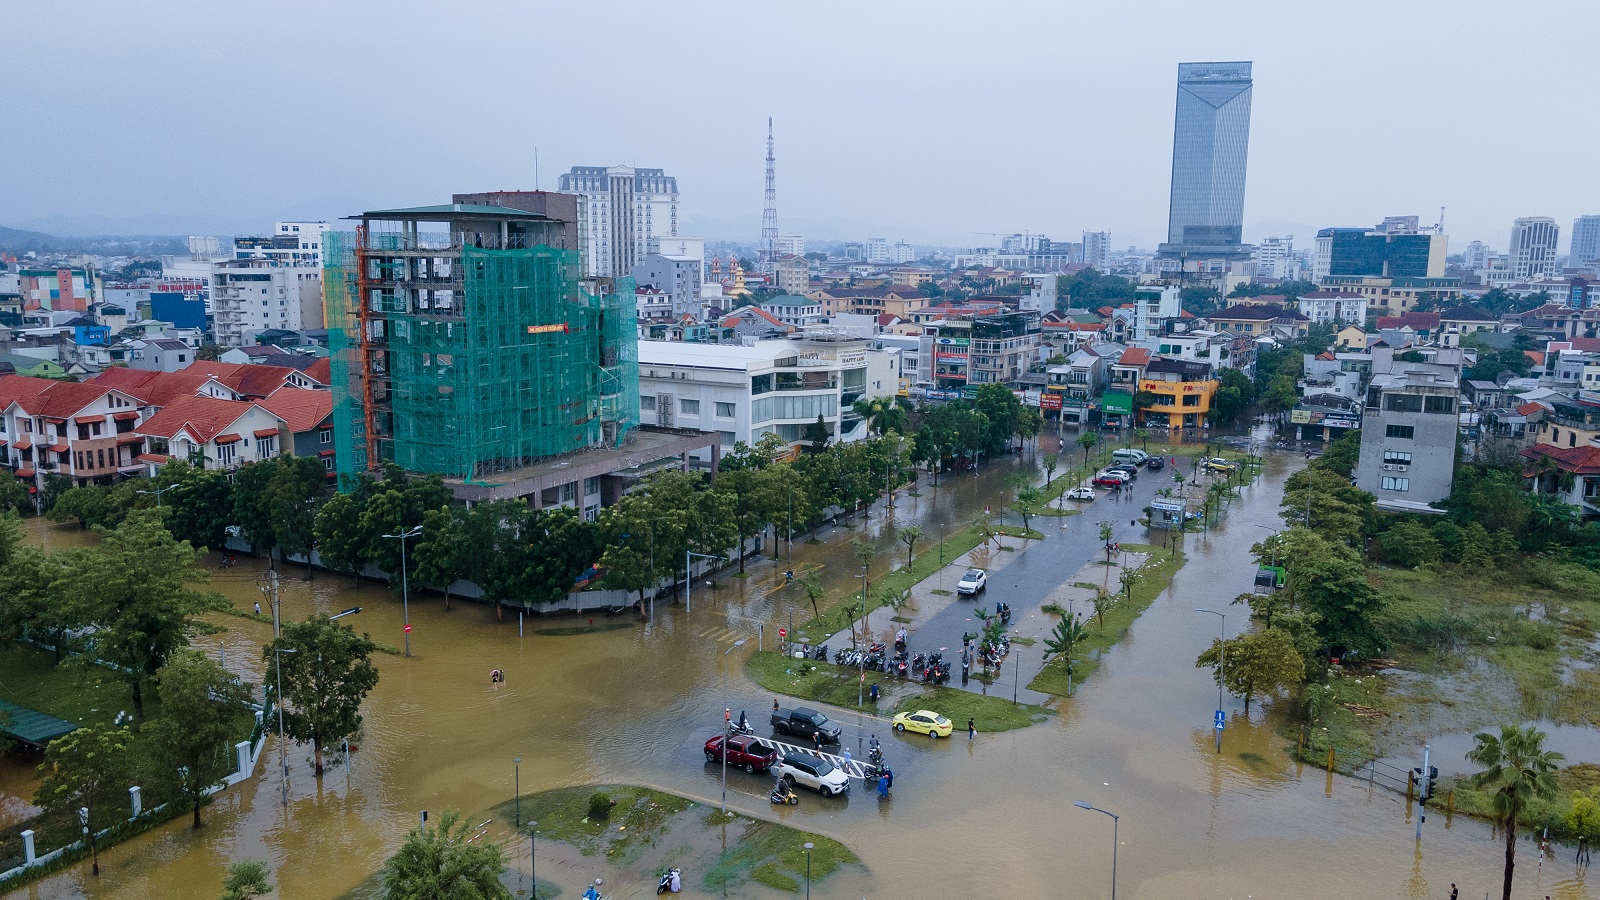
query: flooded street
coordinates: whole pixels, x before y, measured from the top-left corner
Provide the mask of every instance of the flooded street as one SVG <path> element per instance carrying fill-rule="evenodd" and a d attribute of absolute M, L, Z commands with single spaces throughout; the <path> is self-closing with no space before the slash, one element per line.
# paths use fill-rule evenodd
<path fill-rule="evenodd" d="M 1104 897 L 1110 894 L 1111 822 L 1072 804 L 1081 799 L 1120 815 L 1119 894 L 1142 898 L 1443 897 L 1453 881 L 1468 899 L 1499 888 L 1501 846 L 1482 823 L 1430 814 L 1418 850 L 1403 797 L 1289 761 L 1268 713 L 1230 699 L 1222 755 L 1213 750 L 1214 682 L 1193 661 L 1217 634 L 1217 619 L 1194 608 L 1226 610 L 1229 635 L 1246 627 L 1246 609 L 1227 605 L 1254 580 L 1247 549 L 1275 526 L 1282 481 L 1304 460 L 1280 454 L 1210 533 L 1184 536 L 1189 561 L 1074 700 L 1058 702 L 1059 716 L 1021 731 L 942 741 L 890 736 L 886 722 L 841 714 L 847 747 L 860 732 L 883 735 L 897 781 L 887 804 L 855 787 L 847 797 L 826 801 L 806 792 L 799 807 L 770 808 L 767 777 L 729 772 L 729 806 L 834 837 L 858 852 L 864 864 L 831 877 L 817 892 L 828 897 L 909 896 L 936 879 L 935 896 Z M 473 822 L 513 793 L 513 757 L 519 757 L 523 792 L 594 782 L 642 783 L 715 802 L 721 770 L 704 762 L 700 744 L 719 728 L 724 706 L 762 719 L 772 700 L 742 676 L 742 650 L 732 653 L 725 677 L 722 651 L 763 624 L 769 649 L 779 628 L 808 617 L 798 585 L 783 586 L 782 565 L 753 561 L 748 579 L 723 576 L 715 590 L 696 590 L 693 612 L 663 601 L 648 627 L 625 616 L 593 620 L 617 629 L 574 636 L 541 632 L 586 624 L 585 619 L 499 620 L 491 609 L 424 594 L 411 598 L 413 660 L 380 653 L 381 682 L 367 704 L 365 732 L 347 770 L 337 755 L 320 786 L 310 773 L 309 746 L 291 748 L 285 804 L 277 741 L 269 740 L 258 778 L 218 796 L 198 833 L 183 818 L 100 854 L 102 877 L 91 878 L 86 864 L 15 892 L 15 896 L 213 898 L 231 860 L 266 859 L 283 898 L 338 898 L 375 873 L 424 810 L 460 807 Z M 905 559 L 894 528 L 917 521 L 931 547 L 942 521 L 954 530 L 987 503 L 999 510 L 1005 473 L 1035 463 L 1042 449 L 989 464 L 980 477 L 942 477 L 937 494 L 925 478 L 915 499 L 901 494 L 892 515 L 875 506 L 865 527 L 887 558 Z M 349 623 L 390 645 L 401 645 L 401 602 L 388 588 L 319 573 L 313 582 L 293 566 L 284 571 L 284 618 L 364 607 Z M 1573 878 L 1569 852 L 1535 869 L 1536 852 L 1526 843 L 1519 854 L 1517 896 L 1582 900 L 1600 895 Z M 259 652 L 271 626 L 221 615 L 228 631 L 198 644 L 254 684 L 265 674 Z M 794 569 L 820 572 L 831 592 L 858 586 L 845 528 L 825 530 L 826 544 L 794 543 Z M 246 610 L 259 600 L 259 561 L 241 559 L 239 567 L 215 573 L 213 586 Z M 1051 555 L 1060 519 L 1035 520 L 1048 537 L 1025 552 L 1034 568 L 1046 561 L 1068 579 L 1084 559 Z M 539 869 L 574 898 L 594 875 L 568 854 L 569 865 Z M 6 794 L 30 791 L 30 775 L 13 755 L 0 775 Z M 58 545 L 85 538 L 72 530 L 30 521 L 31 532 Z M 618 897 L 650 896 L 655 882 L 614 884 Z M 1095 528 L 1094 507 L 1068 521 L 1068 531 Z M 1042 647 L 1014 653 L 1034 673 Z M 702 860 L 687 865 L 686 888 L 698 887 Z M 525 874 L 528 850 L 519 845 L 510 857 Z M 744 896 L 780 896 L 751 884 Z M 505 684 L 489 683 L 493 668 L 505 670 Z"/>

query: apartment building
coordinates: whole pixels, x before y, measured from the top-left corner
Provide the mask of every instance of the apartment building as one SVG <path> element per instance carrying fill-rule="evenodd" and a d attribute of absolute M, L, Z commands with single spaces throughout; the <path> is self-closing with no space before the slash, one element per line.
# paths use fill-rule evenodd
<path fill-rule="evenodd" d="M 1314 325 L 1365 324 L 1368 312 L 1368 299 L 1359 293 L 1335 290 L 1321 290 L 1303 295 L 1298 300 L 1298 311 Z"/>
<path fill-rule="evenodd" d="M 236 259 L 214 263 L 211 270 L 209 294 L 214 315 L 213 330 L 215 343 L 226 348 L 254 345 L 256 334 L 272 329 L 299 331 L 303 328 L 321 328 L 325 326 L 322 297 L 321 268 L 282 265 L 266 259 Z"/>
<path fill-rule="evenodd" d="M 136 459 L 143 441 L 133 431 L 143 415 L 137 397 L 101 384 L 64 382 L 13 375 L 0 376 L 0 453 L 16 477 L 28 482 L 35 491 L 42 490 L 47 475 L 62 475 L 73 479 L 73 484 L 108 483 L 142 470 Z"/>
<path fill-rule="evenodd" d="M 1155 401 L 1141 413 L 1145 424 L 1164 422 L 1172 429 L 1206 427 L 1212 401 L 1221 383 L 1213 375 L 1213 366 L 1209 363 L 1180 359 L 1155 358 L 1145 366 L 1138 391 L 1155 394 Z"/>
<path fill-rule="evenodd" d="M 1374 348 L 1373 367 L 1362 412 L 1360 457 L 1355 476 L 1356 486 L 1376 496 L 1378 508 L 1386 511 L 1437 513 L 1429 504 L 1445 499 L 1451 492 L 1459 422 L 1460 368 L 1450 364 L 1397 362 L 1391 348 Z"/>
<path fill-rule="evenodd" d="M 560 177 L 559 190 L 565 193 L 575 193 L 585 198 L 582 241 L 587 250 L 584 261 L 584 275 L 592 277 L 623 277 L 648 253 L 657 237 L 677 236 L 678 192 L 676 178 L 657 168 L 575 166 Z"/>

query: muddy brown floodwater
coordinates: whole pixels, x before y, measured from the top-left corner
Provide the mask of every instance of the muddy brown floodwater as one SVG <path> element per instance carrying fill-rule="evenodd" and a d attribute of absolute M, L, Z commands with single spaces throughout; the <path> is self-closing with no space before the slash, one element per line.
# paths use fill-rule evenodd
<path fill-rule="evenodd" d="M 1230 699 L 1222 755 L 1213 752 L 1214 682 L 1192 662 L 1217 632 L 1217 621 L 1194 608 L 1227 609 L 1230 634 L 1245 625 L 1244 609 L 1226 605 L 1253 582 L 1247 548 L 1274 525 L 1282 480 L 1301 460 L 1278 455 L 1211 534 L 1185 536 L 1189 562 L 1061 715 L 1022 731 L 947 741 L 887 737 L 897 777 L 894 798 L 885 804 L 858 788 L 834 801 L 807 794 L 798 807 L 769 808 L 766 778 L 729 773 L 729 806 L 839 838 L 860 854 L 864 866 L 830 877 L 819 897 L 924 896 L 935 896 L 1102 897 L 1110 895 L 1112 822 L 1072 804 L 1082 799 L 1120 815 L 1119 889 L 1123 898 L 1443 897 L 1453 881 L 1469 899 L 1499 888 L 1500 847 L 1485 824 L 1431 814 L 1419 848 L 1403 797 L 1290 762 L 1268 713 Z M 15 893 L 23 897 L 213 898 L 230 860 L 267 859 L 283 898 L 339 897 L 377 870 L 424 809 L 462 808 L 474 821 L 513 792 L 513 757 L 520 757 L 523 791 L 594 782 L 639 782 L 714 801 L 720 770 L 704 763 L 699 744 L 718 727 L 724 706 L 760 713 L 772 700 L 743 677 L 737 650 L 723 688 L 722 650 L 764 621 L 769 644 L 803 596 L 782 584 L 781 565 L 757 563 L 747 579 L 722 578 L 716 590 L 697 591 L 693 613 L 663 602 L 653 624 L 575 636 L 541 634 L 573 619 L 499 621 L 492 610 L 459 602 L 447 613 L 436 595 L 412 599 L 413 659 L 380 654 L 381 682 L 366 707 L 367 727 L 348 769 L 336 762 L 319 784 L 309 771 L 309 747 L 289 747 L 288 802 L 283 801 L 277 741 L 269 741 L 259 777 L 219 796 L 198 832 L 181 820 L 102 853 L 98 880 L 82 865 Z M 351 624 L 386 643 L 401 644 L 401 604 L 386 588 L 286 570 L 284 616 L 364 607 Z M 997 489 L 1007 469 L 1032 462 L 1021 456 L 985 472 L 901 498 L 892 518 L 874 509 L 867 528 L 888 553 L 895 524 L 963 522 Z M 1536 868 L 1536 850 L 1523 845 L 1516 896 L 1579 900 L 1596 896 L 1573 872 L 1569 853 Z M 201 642 L 213 655 L 225 646 L 228 667 L 259 684 L 268 626 L 223 616 L 228 633 Z M 856 570 L 846 545 L 794 545 L 795 568 L 818 569 L 841 590 Z M 215 586 L 245 608 L 259 599 L 254 560 L 216 574 Z M 565 866 L 540 870 L 574 897 L 593 873 L 568 853 Z M 863 733 L 889 734 L 886 724 L 842 714 L 848 747 Z M 0 771 L 2 792 L 15 796 L 27 780 L 15 761 Z M 651 896 L 655 883 L 607 881 L 620 897 Z M 84 538 L 37 522 L 34 534 L 57 543 Z M 686 865 L 686 884 L 696 889 L 707 859 Z M 1019 649 L 1021 664 L 1038 666 L 1036 647 Z M 1069 528 L 1094 528 L 1094 516 L 1072 518 Z M 525 873 L 528 855 L 518 846 L 513 864 Z M 1061 559 L 1063 580 L 1083 561 Z M 489 684 L 493 667 L 506 671 L 505 684 Z M 778 896 L 752 884 L 744 896 Z"/>

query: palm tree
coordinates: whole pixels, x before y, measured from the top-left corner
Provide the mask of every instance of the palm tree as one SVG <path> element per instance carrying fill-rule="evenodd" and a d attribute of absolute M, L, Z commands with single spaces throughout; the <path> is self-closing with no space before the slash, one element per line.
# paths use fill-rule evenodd
<path fill-rule="evenodd" d="M 1553 799 L 1558 791 L 1555 773 L 1565 759 L 1561 753 L 1544 750 L 1545 733 L 1532 726 L 1502 725 L 1499 737 L 1485 731 L 1474 735 L 1476 746 L 1466 754 L 1468 760 L 1485 768 L 1470 779 L 1474 786 L 1492 791 L 1495 824 L 1504 829 L 1506 845 L 1502 899 L 1511 899 L 1518 819 L 1533 799 Z"/>
<path fill-rule="evenodd" d="M 1091 432 L 1084 432 L 1076 439 L 1076 443 L 1083 448 L 1085 456 L 1085 466 L 1088 462 L 1090 449 L 1097 443 L 1097 438 L 1095 434 Z"/>
<path fill-rule="evenodd" d="M 1063 657 L 1068 673 L 1070 695 L 1072 671 L 1072 653 L 1075 646 L 1088 638 L 1087 630 L 1075 616 L 1070 615 L 1059 621 L 1051 634 L 1045 637 L 1046 652 L 1044 658 L 1047 663 L 1057 656 Z"/>

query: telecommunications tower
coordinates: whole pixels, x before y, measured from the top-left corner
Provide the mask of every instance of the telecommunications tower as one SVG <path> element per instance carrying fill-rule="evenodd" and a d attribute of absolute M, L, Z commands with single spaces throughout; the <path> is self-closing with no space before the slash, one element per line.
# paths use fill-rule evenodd
<path fill-rule="evenodd" d="M 776 205 L 774 145 L 772 129 L 772 120 L 769 116 L 769 130 L 765 163 L 765 190 L 761 237 L 762 251 L 766 267 L 770 271 L 775 266 L 777 251 L 778 227 Z"/>

